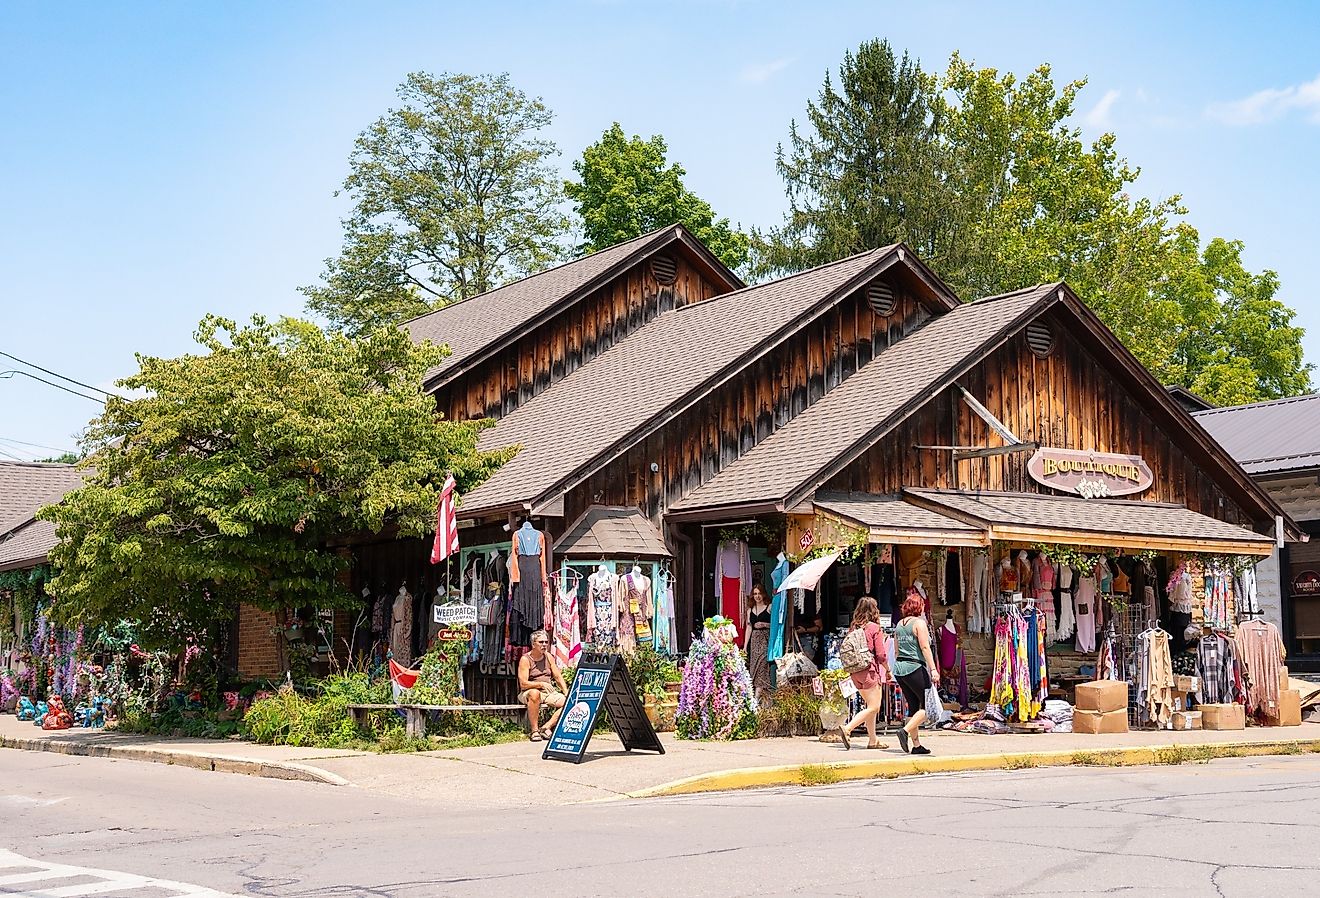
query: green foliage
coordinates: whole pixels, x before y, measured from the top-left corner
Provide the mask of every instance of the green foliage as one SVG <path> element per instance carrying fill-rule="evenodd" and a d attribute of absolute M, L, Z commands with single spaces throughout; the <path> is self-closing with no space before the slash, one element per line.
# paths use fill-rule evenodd
<path fill-rule="evenodd" d="M 30 626 L 35 620 L 38 604 L 45 595 L 45 585 L 51 577 L 50 568 L 44 564 L 30 569 L 0 572 L 0 646 L 7 646 L 17 635 L 16 626 L 20 623 Z"/>
<path fill-rule="evenodd" d="M 828 73 L 817 101 L 807 103 L 807 129 L 792 121 L 788 148 L 777 148 L 777 168 L 785 183 L 789 208 L 783 227 L 754 235 L 755 269 L 760 274 L 787 273 L 819 265 L 902 239 L 926 257 L 936 248 L 946 192 L 941 183 L 938 152 L 937 81 L 905 54 L 899 60 L 886 40 L 871 40 L 845 55 L 839 70 L 838 89 Z"/>
<path fill-rule="evenodd" d="M 456 703 L 461 675 L 460 661 L 467 646 L 466 642 L 450 643 L 449 651 L 445 651 L 443 644 L 429 652 L 423 657 L 419 666 L 420 674 L 417 682 L 412 689 L 405 693 L 404 701 L 408 703 L 439 705 Z"/>
<path fill-rule="evenodd" d="M 204 352 L 172 359 L 139 356 L 140 372 L 119 382 L 141 399 L 109 398 L 104 413 L 90 424 L 86 443 L 95 450 L 96 468 L 84 486 L 39 514 L 57 523 L 60 542 L 52 554 L 57 619 L 97 624 L 126 618 L 142 622 L 143 637 L 171 648 L 244 602 L 268 608 L 341 605 L 349 598 L 336 579 L 347 562 L 325 544 L 330 537 L 396 525 L 401 536 L 420 536 L 432 529 L 439 485 L 451 469 L 463 491 L 486 478 L 508 454 L 479 454 L 475 446 L 481 424 L 443 421 L 421 387 L 423 375 L 443 354 L 430 343 L 415 347 L 400 330 L 381 330 L 359 340 L 324 332 L 308 322 L 285 318 L 273 324 L 257 316 L 248 327 L 208 316 L 195 335 Z"/>
<path fill-rule="evenodd" d="M 644 140 L 636 134 L 629 140 L 617 121 L 573 165 L 581 181 L 565 183 L 565 191 L 582 220 L 586 240 L 581 248 L 590 253 L 675 223 L 683 224 L 732 270 L 742 267 L 748 261 L 749 237 L 731 226 L 727 218 L 716 219 L 711 206 L 686 188 L 682 180 L 686 172 L 679 163 L 667 163 L 667 144 L 660 134 Z"/>
<path fill-rule="evenodd" d="M 120 715 L 115 724 L 115 732 L 172 737 L 221 739 L 239 735 L 241 727 L 238 721 L 225 718 L 212 711 L 188 711 L 176 708 L 168 708 L 161 714 L 155 715 L 142 711 L 129 711 Z"/>
<path fill-rule="evenodd" d="M 536 136 L 552 122 L 552 114 L 540 100 L 515 89 L 508 76 L 413 73 L 398 87 L 399 107 L 389 111 L 357 137 L 343 189 L 353 202 L 353 211 L 344 221 L 345 241 L 339 258 L 327 259 L 321 285 L 303 288 L 310 310 L 326 317 L 334 328 L 356 335 L 399 322 L 447 304 L 491 290 L 506 281 L 541 269 L 559 259 L 569 223 L 559 208 L 563 197 L 551 158 L 559 153 L 552 141 Z"/>
<path fill-rule="evenodd" d="M 274 695 L 256 702 L 248 709 L 243 719 L 243 733 L 257 743 L 298 746 L 343 747 L 359 739 L 360 734 L 347 710 L 348 699 L 342 694 L 323 694 L 314 699 L 307 699 L 291 688 L 283 687 Z"/>
<path fill-rule="evenodd" d="M 667 694 L 666 685 L 681 682 L 681 676 L 677 666 L 671 659 L 656 652 L 650 643 L 641 643 L 633 653 L 625 656 L 631 680 L 638 695 L 644 699 L 647 695 L 660 698 Z"/>
<path fill-rule="evenodd" d="M 803 735 L 818 735 L 821 729 L 820 720 L 821 699 L 814 694 L 810 687 L 782 686 L 771 693 L 758 709 L 758 735 L 764 737 Z"/>
<path fill-rule="evenodd" d="M 1140 171 L 1118 156 L 1113 133 L 1087 144 L 1070 124 L 1084 80 L 1056 86 L 1048 64 L 1022 78 L 975 66 L 955 53 L 942 76 L 928 75 L 905 54 L 900 61 L 885 41 L 870 41 L 843 59 L 836 88 L 828 74 L 818 100 L 808 104 L 808 131 L 792 125 L 789 148 L 778 153 L 790 208 L 783 227 L 754 235 L 755 271 L 763 274 L 795 271 L 898 241 L 906 241 L 966 300 L 1064 279 L 1161 381 L 1180 384 L 1220 404 L 1291 396 L 1309 390 L 1311 366 L 1304 364 L 1295 313 L 1274 299 L 1280 282 L 1273 271 L 1252 274 L 1242 265 L 1242 243 L 1215 238 L 1202 247 L 1199 233 L 1180 219 L 1187 211 L 1177 195 L 1155 202 L 1135 192 Z"/>

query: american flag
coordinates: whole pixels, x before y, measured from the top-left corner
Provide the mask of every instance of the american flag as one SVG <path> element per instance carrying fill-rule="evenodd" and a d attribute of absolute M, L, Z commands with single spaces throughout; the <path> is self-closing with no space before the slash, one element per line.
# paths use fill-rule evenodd
<path fill-rule="evenodd" d="M 456 482 L 451 474 L 446 479 L 440 497 L 437 514 L 437 528 L 431 556 L 431 563 L 436 564 L 446 559 L 459 550 L 459 542 L 456 511 Z"/>

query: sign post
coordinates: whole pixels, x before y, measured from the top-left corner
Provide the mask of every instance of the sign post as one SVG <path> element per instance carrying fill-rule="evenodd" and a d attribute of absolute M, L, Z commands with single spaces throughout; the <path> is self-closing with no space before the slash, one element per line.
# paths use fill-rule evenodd
<path fill-rule="evenodd" d="M 582 763 L 600 708 L 608 709 L 611 721 L 626 751 L 638 749 L 664 753 L 664 748 L 646 716 L 632 683 L 625 663 L 620 655 L 604 653 L 584 653 L 575 673 L 563 711 L 554 731 L 543 752 L 542 757 Z"/>

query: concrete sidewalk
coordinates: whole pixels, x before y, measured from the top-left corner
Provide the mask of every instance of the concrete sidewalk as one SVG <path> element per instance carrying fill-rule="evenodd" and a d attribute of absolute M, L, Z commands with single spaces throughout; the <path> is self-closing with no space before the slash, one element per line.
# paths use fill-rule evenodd
<path fill-rule="evenodd" d="M 626 752 L 612 735 L 593 736 L 587 759 L 581 765 L 541 759 L 543 743 L 519 742 L 476 748 L 390 755 L 360 752 L 256 745 L 248 742 L 207 740 L 164 740 L 96 730 L 71 730 L 49 733 L 7 716 L 0 717 L 0 741 L 4 746 L 192 766 L 204 769 L 353 786 L 383 795 L 422 799 L 458 809 L 516 807 L 737 788 L 961 770 L 1006 769 L 1073 763 L 1157 763 L 1187 756 L 1193 746 L 1244 746 L 1243 752 L 1281 754 L 1320 749 L 1320 723 L 1287 728 L 1251 728 L 1244 731 L 1138 732 L 1104 735 L 1058 734 L 985 736 L 939 731 L 922 737 L 934 754 L 923 759 L 903 754 L 891 736 L 887 751 L 844 750 L 839 745 L 808 738 L 763 739 L 724 743 L 679 741 L 670 733 L 661 737 L 667 753 Z"/>

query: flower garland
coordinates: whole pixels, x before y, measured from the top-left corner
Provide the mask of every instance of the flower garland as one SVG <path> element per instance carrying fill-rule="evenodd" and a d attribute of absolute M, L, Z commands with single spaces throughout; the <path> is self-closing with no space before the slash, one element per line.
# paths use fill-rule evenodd
<path fill-rule="evenodd" d="M 705 620 L 702 638 L 693 642 L 684 668 L 676 719 L 676 728 L 679 738 L 729 740 L 755 737 L 757 728 L 757 706 L 751 681 L 744 659 L 735 642 L 737 632 L 733 622 L 719 615 Z"/>

